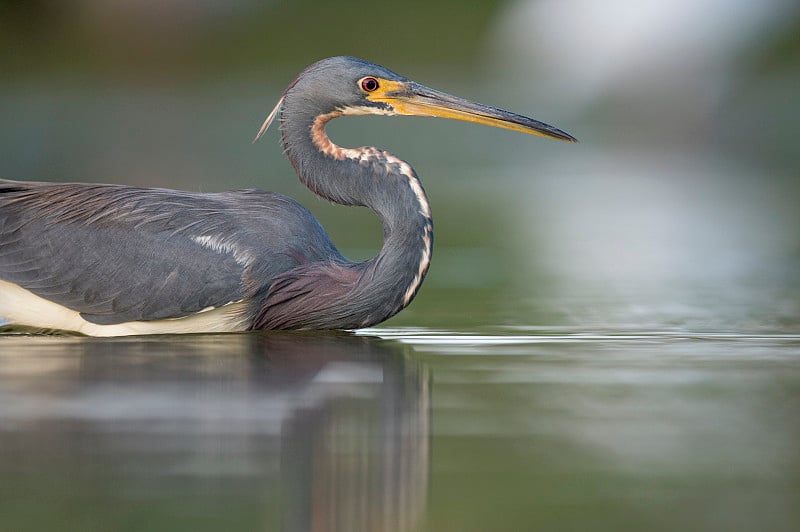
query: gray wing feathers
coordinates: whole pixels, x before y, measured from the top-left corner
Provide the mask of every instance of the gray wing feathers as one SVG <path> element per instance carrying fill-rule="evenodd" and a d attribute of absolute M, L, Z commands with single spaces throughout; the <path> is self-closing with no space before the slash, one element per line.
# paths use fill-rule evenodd
<path fill-rule="evenodd" d="M 270 283 L 273 277 L 305 261 L 337 254 L 318 222 L 307 210 L 289 198 L 276 194 L 252 191 L 206 194 L 117 186 L 32 183 L 0 181 L 0 279 L 13 282 L 42 297 L 82 313 L 86 320 L 101 324 L 180 317 L 247 297 Z M 310 249 L 286 252 L 293 232 L 298 232 Z"/>
<path fill-rule="evenodd" d="M 280 194 L 252 190 L 209 194 L 108 185 L 31 183 L 0 180 L 0 279 L 13 282 L 42 297 L 82 313 L 85 319 L 100 324 L 183 317 L 204 309 L 263 295 L 276 277 L 300 265 L 323 261 L 344 261 L 319 223 L 304 206 Z"/>
<path fill-rule="evenodd" d="M 243 297 L 241 287 L 245 266 L 224 250 L 207 248 L 191 238 L 202 227 L 211 232 L 233 230 L 231 219 L 210 200 L 198 202 L 179 197 L 181 193 L 108 186 L 31 184 L 0 181 L 0 278 L 17 284 L 44 298 L 82 313 L 85 319 L 100 324 L 182 317 L 206 308 L 220 306 Z M 172 195 L 178 195 L 178 201 L 169 201 Z"/>

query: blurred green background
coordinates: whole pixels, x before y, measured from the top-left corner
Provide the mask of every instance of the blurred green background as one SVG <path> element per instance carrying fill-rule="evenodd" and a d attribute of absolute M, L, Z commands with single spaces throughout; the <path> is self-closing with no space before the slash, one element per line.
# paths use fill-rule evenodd
<path fill-rule="evenodd" d="M 422 1 L 366 5 L 362 2 L 133 0 L 25 1 L 0 1 L 0 176 L 11 179 L 111 182 L 202 190 L 255 187 L 283 192 L 308 205 L 322 220 L 340 249 L 353 259 L 369 258 L 380 247 L 380 226 L 370 213 L 330 206 L 312 196 L 298 182 L 280 150 L 276 130 L 255 146 L 249 142 L 287 83 L 306 65 L 325 56 L 348 54 L 366 58 L 433 87 L 541 119 L 574 134 L 582 143 L 569 145 L 493 129 L 430 119 L 347 118 L 331 125 L 332 138 L 342 145 L 377 145 L 410 160 L 422 178 L 433 204 L 437 244 L 430 276 L 416 303 L 391 324 L 466 327 L 484 324 L 654 324 L 707 328 L 797 328 L 800 260 L 800 155 L 792 130 L 800 119 L 797 89 L 800 73 L 800 8 L 790 0 L 673 2 L 509 1 L 472 2 Z"/>
<path fill-rule="evenodd" d="M 0 0 L 0 178 L 27 180 L 111 182 L 206 191 L 254 187 L 290 194 L 316 213 L 342 251 L 355 260 L 373 256 L 381 244 L 381 227 L 370 212 L 325 204 L 299 184 L 272 130 L 255 146 L 251 140 L 288 82 L 309 63 L 338 53 L 364 57 L 431 87 L 538 118 L 578 137 L 580 144 L 566 144 L 490 128 L 433 119 L 371 117 L 338 119 L 328 128 L 334 141 L 346 146 L 377 145 L 411 162 L 425 183 L 435 218 L 436 245 L 429 277 L 414 303 L 380 330 L 362 333 L 384 337 L 247 335 L 119 340 L 0 337 L 0 447 L 4 512 L 17 529 L 56 529 L 66 520 L 82 524 L 81 530 L 177 528 L 263 527 L 291 509 L 279 496 L 285 488 L 305 488 L 325 502 L 354 492 L 368 502 L 420 499 L 427 530 L 756 530 L 798 529 L 798 340 L 800 324 L 800 152 L 794 130 L 800 122 L 800 5 L 794 0 L 618 0 L 414 1 L 391 3 L 230 0 Z M 410 448 L 420 476 L 397 492 L 359 481 L 400 462 Z M 358 381 L 361 354 L 383 378 Z M 311 361 L 321 355 L 330 380 L 321 379 Z M 405 448 L 387 427 L 415 437 Z M 338 467 L 348 482 L 328 481 L 325 474 Z M 353 516 L 364 516 L 362 498 L 353 498 Z M 299 385 L 281 372 L 302 374 Z"/>

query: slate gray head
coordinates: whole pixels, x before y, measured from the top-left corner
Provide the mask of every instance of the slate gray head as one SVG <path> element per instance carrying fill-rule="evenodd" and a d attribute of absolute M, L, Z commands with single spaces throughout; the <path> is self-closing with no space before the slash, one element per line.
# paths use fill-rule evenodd
<path fill-rule="evenodd" d="M 316 116 L 332 113 L 353 115 L 360 114 L 380 114 L 440 117 L 473 122 L 555 139 L 574 142 L 576 138 L 552 126 L 521 115 L 454 96 L 422 85 L 371 62 L 349 56 L 339 56 L 322 60 L 309 66 L 287 87 L 279 101 L 263 124 L 254 141 L 261 137 L 283 107 L 291 108 L 292 113 Z"/>

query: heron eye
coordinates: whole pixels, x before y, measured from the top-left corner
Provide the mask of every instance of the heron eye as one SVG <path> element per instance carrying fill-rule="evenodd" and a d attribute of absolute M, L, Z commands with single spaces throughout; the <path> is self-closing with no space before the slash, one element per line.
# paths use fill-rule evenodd
<path fill-rule="evenodd" d="M 372 77 L 366 77 L 361 80 L 361 88 L 366 92 L 373 92 L 379 88 L 379 84 L 378 80 Z"/>

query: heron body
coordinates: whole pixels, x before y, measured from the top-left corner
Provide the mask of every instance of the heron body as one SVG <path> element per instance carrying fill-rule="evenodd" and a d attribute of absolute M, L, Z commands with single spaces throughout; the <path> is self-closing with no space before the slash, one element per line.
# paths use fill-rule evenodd
<path fill-rule="evenodd" d="M 352 263 L 338 251 L 317 219 L 303 206 L 282 194 L 253 190 L 204 193 L 110 185 L 0 181 L 0 316 L 12 324 L 37 329 L 58 329 L 99 336 L 283 329 L 354 329 L 381 323 L 407 306 L 415 296 L 430 266 L 433 238 L 431 210 L 421 182 L 410 165 L 387 152 L 370 147 L 340 148 L 324 133 L 327 122 L 339 116 L 365 114 L 441 116 L 492 125 L 563 140 L 575 140 L 562 131 L 532 119 L 444 94 L 413 82 L 375 64 L 349 57 L 333 57 L 311 65 L 290 84 L 259 132 L 257 140 L 276 116 L 280 116 L 282 145 L 300 179 L 315 194 L 338 204 L 369 207 L 383 224 L 384 244 L 376 258 Z"/>

